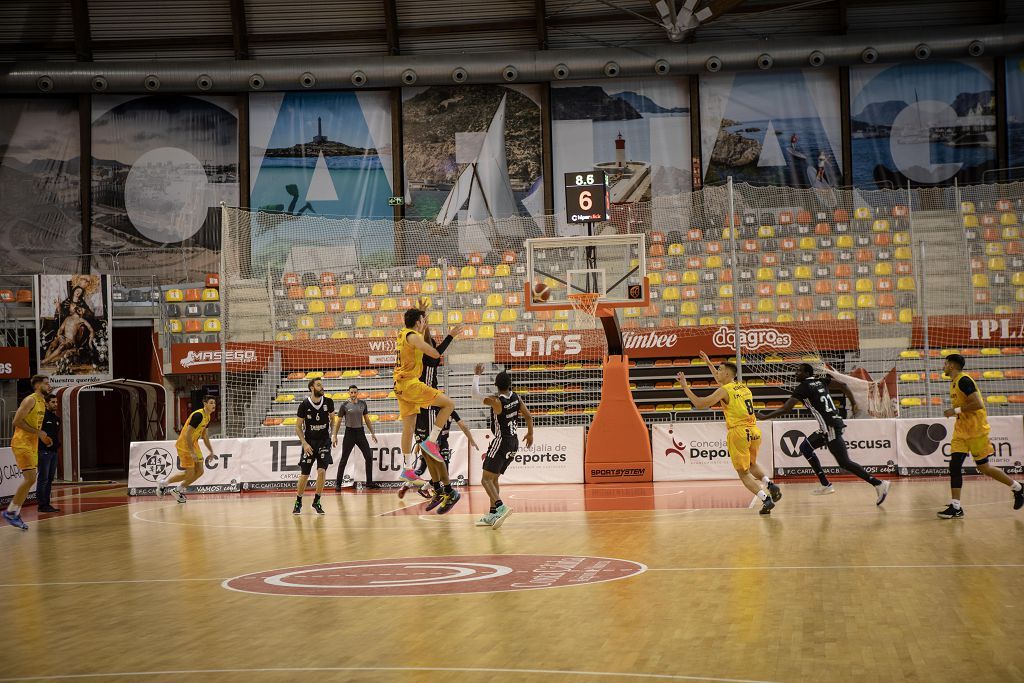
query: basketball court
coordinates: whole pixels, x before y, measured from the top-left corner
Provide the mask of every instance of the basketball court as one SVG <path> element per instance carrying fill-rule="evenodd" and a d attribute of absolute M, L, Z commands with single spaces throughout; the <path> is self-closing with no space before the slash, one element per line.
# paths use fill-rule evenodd
<path fill-rule="evenodd" d="M 360 681 L 502 680 L 889 681 L 1010 681 L 1024 677 L 1021 662 L 1012 656 L 1024 624 L 1024 552 L 1004 540 L 1020 537 L 1024 518 L 1013 514 L 1004 487 L 969 477 L 963 520 L 940 521 L 933 515 L 948 494 L 944 480 L 896 480 L 887 503 L 879 509 L 868 485 L 842 480 L 833 496 L 811 497 L 812 483 L 784 484 L 784 514 L 757 516 L 746 490 L 734 482 L 665 482 L 653 484 L 507 487 L 502 491 L 516 512 L 500 530 L 474 527 L 488 500 L 475 486 L 448 516 L 421 515 L 422 501 L 403 507 L 388 493 L 327 495 L 325 516 L 290 514 L 291 495 L 258 494 L 194 497 L 186 504 L 124 498 L 124 489 L 65 494 L 68 513 L 31 523 L 32 534 L 0 529 L 0 552 L 10 560 L 0 595 L 22 618 L 22 628 L 7 632 L 2 680 L 289 681 L 300 677 Z"/>

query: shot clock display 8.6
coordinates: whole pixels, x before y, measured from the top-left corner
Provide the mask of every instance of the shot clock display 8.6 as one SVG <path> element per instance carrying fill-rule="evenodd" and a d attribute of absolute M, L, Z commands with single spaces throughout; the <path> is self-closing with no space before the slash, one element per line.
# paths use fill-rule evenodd
<path fill-rule="evenodd" d="M 565 196 L 567 223 L 584 223 L 608 220 L 609 216 L 608 186 L 606 173 L 599 171 L 565 173 Z"/>

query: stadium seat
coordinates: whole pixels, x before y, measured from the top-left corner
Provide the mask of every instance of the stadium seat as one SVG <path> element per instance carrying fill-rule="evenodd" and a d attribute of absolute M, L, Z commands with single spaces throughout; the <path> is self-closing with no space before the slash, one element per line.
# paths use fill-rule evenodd
<path fill-rule="evenodd" d="M 203 329 L 203 323 L 201 319 L 192 318 L 184 321 L 184 332 L 188 334 L 200 333 Z"/>
<path fill-rule="evenodd" d="M 773 238 L 775 237 L 775 230 L 774 226 L 770 225 L 762 225 L 758 227 L 757 236 L 762 239 Z"/>
<path fill-rule="evenodd" d="M 775 294 L 779 296 L 790 296 L 794 294 L 792 283 L 787 281 L 780 281 L 777 285 Z"/>
<path fill-rule="evenodd" d="M 990 404 L 1000 405 L 1008 403 L 1008 398 L 1004 395 L 990 395 L 986 397 L 986 402 Z"/>
<path fill-rule="evenodd" d="M 219 289 L 215 288 L 208 288 L 203 289 L 201 293 L 201 301 L 214 302 L 219 301 Z"/>
<path fill-rule="evenodd" d="M 915 286 L 914 279 L 911 277 L 901 277 L 897 279 L 897 291 L 915 291 Z"/>
<path fill-rule="evenodd" d="M 197 288 L 189 288 L 184 291 L 184 297 L 185 301 L 195 302 L 202 300 L 202 290 Z"/>
<path fill-rule="evenodd" d="M 684 253 L 684 246 L 680 243 L 673 243 L 668 245 L 667 252 L 669 256 L 682 256 Z"/>
<path fill-rule="evenodd" d="M 853 296 L 848 294 L 843 294 L 837 297 L 837 307 L 840 309 L 853 309 L 855 306 L 855 301 Z"/>
<path fill-rule="evenodd" d="M 184 294 L 182 290 L 174 288 L 175 289 L 168 289 L 165 293 L 164 299 L 168 302 L 180 302 L 184 301 Z M 13 302 L 15 298 L 12 291 L 9 301 Z M 10 290 L 3 290 L 6 292 L 10 292 Z M 7 299 L 3 300 L 7 302 Z"/>
<path fill-rule="evenodd" d="M 861 278 L 856 280 L 855 288 L 858 293 L 870 292 L 873 291 L 873 284 L 870 278 Z"/>
<path fill-rule="evenodd" d="M 989 283 L 988 276 L 982 273 L 975 273 L 971 278 L 972 286 L 976 288 L 985 288 L 989 287 Z"/>
<path fill-rule="evenodd" d="M 1017 215 L 1012 211 L 1006 211 L 1000 215 L 1000 225 L 1004 226 L 1008 226 L 1017 225 L 1018 223 Z"/>
<path fill-rule="evenodd" d="M 310 301 L 307 307 L 307 312 L 313 314 L 320 314 L 326 312 L 326 303 L 322 300 L 314 300 Z"/>
<path fill-rule="evenodd" d="M 884 219 L 876 219 L 872 224 L 872 232 L 878 233 L 882 233 L 889 232 L 890 228 L 890 224 L 888 220 Z"/>
<path fill-rule="evenodd" d="M 868 309 L 875 308 L 875 300 L 872 294 L 863 293 L 857 296 L 856 303 L 858 309 Z"/>
<path fill-rule="evenodd" d="M 350 313 L 355 312 L 359 312 L 362 308 L 362 302 L 358 299 L 348 299 L 345 303 L 344 311 Z"/>

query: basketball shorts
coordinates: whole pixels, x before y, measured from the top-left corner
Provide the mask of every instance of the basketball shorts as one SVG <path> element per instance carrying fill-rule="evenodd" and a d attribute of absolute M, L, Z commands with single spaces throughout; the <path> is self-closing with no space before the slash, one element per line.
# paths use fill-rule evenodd
<path fill-rule="evenodd" d="M 414 436 L 415 440 L 423 441 L 428 437 L 436 417 L 438 410 L 431 408 L 423 408 L 418 413 L 415 427 Z"/>
<path fill-rule="evenodd" d="M 36 469 L 38 468 L 38 449 L 29 448 L 12 444 L 12 450 L 17 466 L 21 471 Z"/>
<path fill-rule="evenodd" d="M 839 422 L 838 424 L 826 427 L 824 430 L 818 430 L 807 437 L 807 440 L 813 449 L 817 450 L 830 444 L 837 439 L 841 439 L 845 427 L 845 423 Z"/>
<path fill-rule="evenodd" d="M 199 448 L 198 441 L 190 447 L 186 444 L 176 443 L 177 454 L 181 467 L 186 468 L 192 467 L 198 462 L 193 452 L 199 452 L 201 457 L 201 452 Z M 200 456 L 199 461 L 203 460 Z"/>
<path fill-rule="evenodd" d="M 312 450 L 312 454 L 307 454 L 304 449 L 299 464 L 301 473 L 306 476 L 310 476 L 315 462 L 317 468 L 326 470 L 329 465 L 333 463 L 331 451 L 331 441 L 325 441 L 319 442 L 315 441 L 308 441 Z"/>
<path fill-rule="evenodd" d="M 513 460 L 518 448 L 518 437 L 514 435 L 505 435 L 498 433 L 493 438 L 485 455 L 483 466 L 483 470 L 499 475 L 504 474 Z"/>
<path fill-rule="evenodd" d="M 398 384 L 394 387 L 399 407 L 399 416 L 404 418 L 418 414 L 421 408 L 428 408 L 441 392 L 418 380 L 414 380 Z"/>
<path fill-rule="evenodd" d="M 761 441 L 761 430 L 755 426 L 742 426 L 729 429 L 727 435 L 727 443 L 729 455 L 734 468 L 738 471 L 749 469 L 751 463 L 756 463 L 757 454 Z"/>
<path fill-rule="evenodd" d="M 975 437 L 966 437 L 959 434 L 957 434 L 955 430 L 950 444 L 951 453 L 969 453 L 977 465 L 987 464 L 989 458 L 994 452 L 994 448 L 988 435 L 986 434 Z"/>

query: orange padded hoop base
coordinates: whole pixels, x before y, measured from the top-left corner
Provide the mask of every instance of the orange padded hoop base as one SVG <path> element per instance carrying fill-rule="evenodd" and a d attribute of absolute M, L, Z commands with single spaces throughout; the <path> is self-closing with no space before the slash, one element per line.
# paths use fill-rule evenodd
<path fill-rule="evenodd" d="M 585 457 L 585 483 L 600 483 L 651 482 L 653 478 L 652 453 L 648 430 L 633 400 L 629 387 L 629 370 L 628 355 L 615 355 L 606 357 L 603 369 L 603 381 L 600 404 L 587 434 Z"/>

